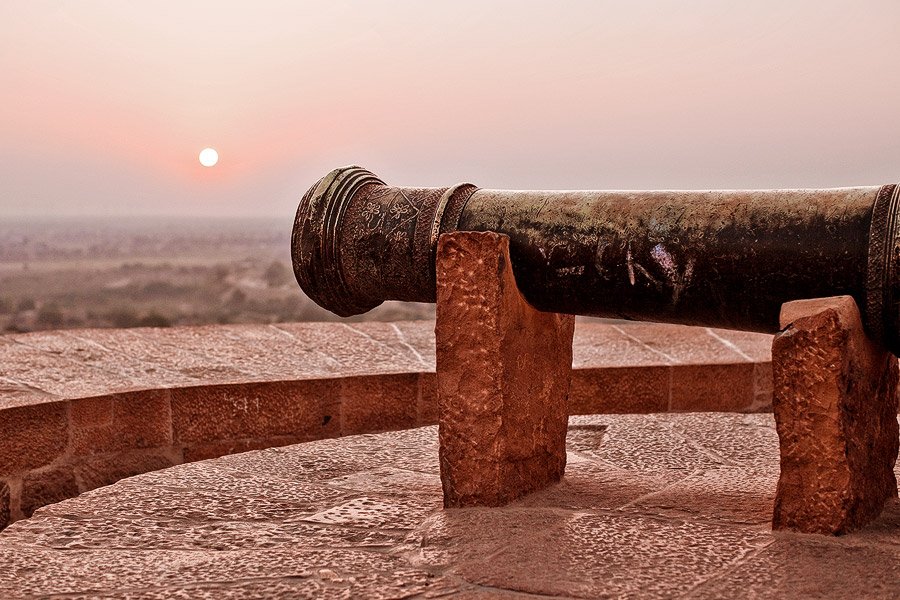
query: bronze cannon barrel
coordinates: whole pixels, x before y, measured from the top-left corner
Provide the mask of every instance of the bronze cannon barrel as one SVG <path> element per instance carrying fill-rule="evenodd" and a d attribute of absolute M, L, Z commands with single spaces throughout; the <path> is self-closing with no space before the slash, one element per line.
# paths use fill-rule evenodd
<path fill-rule="evenodd" d="M 900 188 L 896 185 L 826 189 L 695 191 L 512 191 L 481 189 L 467 183 L 445 188 L 392 187 L 360 167 L 347 167 L 330 172 L 305 194 L 298 209 L 292 236 L 293 268 L 301 288 L 318 304 L 342 317 L 366 312 L 386 300 L 435 302 L 435 254 L 440 234 L 459 230 L 492 231 L 508 235 L 515 279 L 526 299 L 539 310 L 584 315 L 771 332 L 778 330 L 780 305 L 789 300 L 840 295 L 853 295 L 861 309 L 868 332 L 896 353 L 900 350 L 900 237 L 897 230 Z"/>

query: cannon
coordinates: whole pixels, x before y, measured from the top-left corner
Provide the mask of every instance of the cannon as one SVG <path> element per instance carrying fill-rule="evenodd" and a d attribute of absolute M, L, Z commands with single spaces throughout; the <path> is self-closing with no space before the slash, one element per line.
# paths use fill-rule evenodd
<path fill-rule="evenodd" d="M 859 305 L 868 334 L 896 354 L 900 349 L 900 241 L 898 218 L 900 185 L 815 189 L 695 191 L 515 191 L 480 189 L 468 183 L 442 188 L 392 187 L 364 168 L 352 166 L 334 170 L 309 189 L 298 206 L 292 237 L 292 263 L 299 286 L 317 304 L 343 317 L 366 312 L 386 300 L 434 302 L 436 290 L 435 256 L 440 234 L 456 231 L 491 231 L 508 235 L 515 281 L 528 302 L 539 310 L 590 316 L 708 326 L 760 332 L 777 332 L 781 304 L 792 300 L 850 294 Z"/>

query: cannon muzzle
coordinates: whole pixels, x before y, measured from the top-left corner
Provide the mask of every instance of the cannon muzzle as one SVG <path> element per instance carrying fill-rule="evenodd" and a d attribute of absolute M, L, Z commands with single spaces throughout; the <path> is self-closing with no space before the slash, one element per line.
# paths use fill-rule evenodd
<path fill-rule="evenodd" d="M 897 354 L 900 349 L 900 243 L 898 211 L 900 185 L 820 189 L 696 191 L 512 191 L 480 189 L 468 183 L 444 188 L 391 187 L 367 170 L 354 166 L 333 170 L 302 196 L 291 237 L 293 266 L 299 286 L 319 305 L 343 317 L 366 312 L 386 300 L 435 302 L 435 255 L 440 234 L 459 230 L 492 231 L 508 235 L 516 282 L 527 300 L 537 309 L 572 314 L 771 332 L 778 330 L 780 305 L 792 300 L 850 294 L 860 306 L 868 333 Z"/>

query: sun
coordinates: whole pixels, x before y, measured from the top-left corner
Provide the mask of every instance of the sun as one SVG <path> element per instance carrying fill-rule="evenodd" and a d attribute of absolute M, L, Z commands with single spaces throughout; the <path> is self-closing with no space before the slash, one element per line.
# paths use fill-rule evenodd
<path fill-rule="evenodd" d="M 207 147 L 202 150 L 199 154 L 199 162 L 205 167 L 212 167 L 216 165 L 219 157 L 218 153 L 215 149 Z"/>

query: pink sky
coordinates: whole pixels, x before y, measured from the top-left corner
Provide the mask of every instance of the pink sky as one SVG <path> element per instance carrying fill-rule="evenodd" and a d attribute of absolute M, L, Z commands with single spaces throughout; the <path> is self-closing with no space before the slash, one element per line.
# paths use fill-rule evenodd
<path fill-rule="evenodd" d="M 172 1 L 158 2 L 21 0 L 0 3 L 0 215 L 247 215 L 291 217 L 301 192 L 331 168 L 355 162 L 395 184 L 443 186 L 466 180 L 488 188 L 690 188 L 813 187 L 900 182 L 900 2 L 889 0 L 723 2 L 694 0 L 550 2 L 508 1 Z M 198 165 L 197 153 L 207 145 L 219 150 L 220 164 L 209 170 Z"/>

